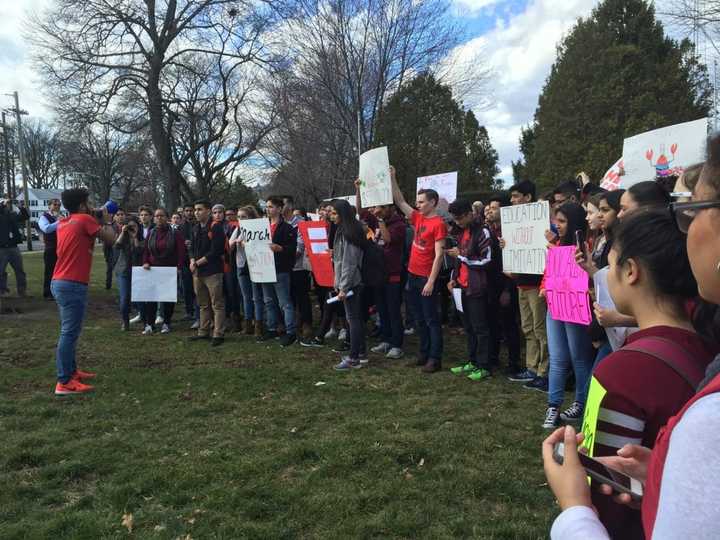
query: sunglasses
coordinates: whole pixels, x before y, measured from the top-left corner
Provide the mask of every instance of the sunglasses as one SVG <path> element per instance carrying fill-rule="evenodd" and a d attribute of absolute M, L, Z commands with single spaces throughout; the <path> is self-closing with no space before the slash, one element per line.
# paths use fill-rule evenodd
<path fill-rule="evenodd" d="M 680 231 L 687 234 L 691 224 L 695 217 L 703 210 L 714 208 L 720 208 L 720 201 L 701 201 L 697 202 L 692 202 L 670 203 L 670 210 L 677 226 Z"/>

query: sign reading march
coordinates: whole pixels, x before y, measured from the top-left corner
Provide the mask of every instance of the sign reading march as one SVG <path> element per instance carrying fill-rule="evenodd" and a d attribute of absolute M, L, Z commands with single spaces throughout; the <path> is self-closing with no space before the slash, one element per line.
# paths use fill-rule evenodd
<path fill-rule="evenodd" d="M 547 201 L 519 205 L 501 207 L 502 237 L 506 244 L 503 250 L 503 271 L 520 274 L 543 274 L 545 269 L 547 244 L 544 233 L 550 227 L 549 205 Z"/>
<path fill-rule="evenodd" d="M 364 208 L 381 205 L 392 204 L 393 200 L 387 147 L 380 147 L 363 153 L 360 157 L 360 170 L 359 174 L 360 182 L 360 192 L 362 203 Z"/>
<path fill-rule="evenodd" d="M 239 222 L 240 230 L 239 237 L 244 243 L 244 248 L 248 263 L 251 280 L 256 283 L 273 283 L 277 281 L 275 266 L 274 255 L 270 247 L 272 240 L 270 229 L 270 224 L 268 218 L 261 218 L 259 219 L 244 219 Z"/>

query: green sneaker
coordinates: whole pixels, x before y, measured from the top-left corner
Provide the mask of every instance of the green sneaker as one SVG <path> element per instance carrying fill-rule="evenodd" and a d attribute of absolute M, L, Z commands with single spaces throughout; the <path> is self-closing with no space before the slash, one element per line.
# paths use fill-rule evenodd
<path fill-rule="evenodd" d="M 458 375 L 465 373 L 471 372 L 477 368 L 471 363 L 469 362 L 464 365 L 455 367 L 450 369 L 451 373 Z"/>
<path fill-rule="evenodd" d="M 470 380 L 477 381 L 485 379 L 491 377 L 491 373 L 488 370 L 479 368 L 481 369 L 476 369 L 469 374 L 468 377 Z"/>

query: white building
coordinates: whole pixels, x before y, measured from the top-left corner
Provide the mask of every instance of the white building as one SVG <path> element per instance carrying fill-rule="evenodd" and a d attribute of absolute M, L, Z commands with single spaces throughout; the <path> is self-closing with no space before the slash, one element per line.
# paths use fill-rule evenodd
<path fill-rule="evenodd" d="M 43 213 L 49 210 L 49 204 L 51 199 L 60 199 L 61 190 L 28 188 L 30 219 L 33 224 L 36 224 Z M 17 201 L 24 201 L 24 193 L 20 190 L 17 194 L 17 200 L 12 203 L 17 205 Z"/>

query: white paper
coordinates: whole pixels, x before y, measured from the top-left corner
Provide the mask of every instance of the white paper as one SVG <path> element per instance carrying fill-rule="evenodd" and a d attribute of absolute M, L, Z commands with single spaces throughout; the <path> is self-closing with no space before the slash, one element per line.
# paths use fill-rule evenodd
<path fill-rule="evenodd" d="M 327 242 L 311 242 L 311 247 L 312 253 L 317 254 L 324 253 L 328 251 L 329 247 Z"/>
<path fill-rule="evenodd" d="M 602 307 L 608 309 L 617 310 L 609 291 L 607 279 L 609 268 L 605 267 L 595 273 L 593 277 L 595 289 L 596 302 Z M 637 328 L 619 327 L 604 328 L 610 344 L 613 351 L 617 350 L 621 348 L 630 334 L 638 330 Z"/>
<path fill-rule="evenodd" d="M 618 189 L 622 178 L 620 174 L 624 169 L 624 162 L 622 157 L 615 162 L 605 174 L 600 184 L 601 188 L 611 191 Z"/>
<path fill-rule="evenodd" d="M 308 230 L 308 236 L 310 240 L 323 240 L 327 239 L 327 232 L 325 228 L 314 227 L 310 227 Z"/>
<path fill-rule="evenodd" d="M 439 198 L 439 206 L 446 211 L 449 204 L 455 201 L 457 194 L 458 172 L 449 172 L 430 176 L 426 176 L 417 178 L 417 192 L 421 189 L 433 189 L 438 192 Z"/>
<path fill-rule="evenodd" d="M 177 267 L 162 267 L 156 266 L 146 270 L 140 266 L 132 267 L 131 288 L 131 301 L 136 302 L 162 302 L 177 303 Z"/>
<path fill-rule="evenodd" d="M 391 181 L 389 167 L 389 160 L 386 146 L 367 151 L 360 156 L 360 168 L 359 177 L 361 181 L 360 188 L 361 201 L 364 208 L 382 205 L 392 204 L 393 202 Z"/>
<path fill-rule="evenodd" d="M 453 297 L 454 301 L 457 311 L 462 312 L 463 312 L 462 299 L 462 289 L 460 288 L 453 288 Z"/>
<path fill-rule="evenodd" d="M 312 221 L 320 221 L 320 215 L 316 213 L 309 213 L 308 211 L 307 215 L 310 219 Z"/>
<path fill-rule="evenodd" d="M 502 236 L 507 246 L 502 250 L 503 258 L 503 271 L 522 274 L 544 274 L 547 252 L 547 241 L 544 234 L 550 227 L 550 211 L 548 201 L 529 203 L 529 204 L 501 207 Z"/>
<path fill-rule="evenodd" d="M 679 174 L 687 167 L 705 160 L 706 141 L 708 133 L 708 127 L 707 118 L 683 123 L 639 134 L 624 140 L 623 153 L 625 174 L 621 179 L 620 188 L 626 189 L 639 182 L 653 180 L 658 176 L 663 176 L 671 174 Z"/>
<path fill-rule="evenodd" d="M 251 280 L 256 283 L 273 283 L 277 281 L 274 256 L 270 246 L 272 242 L 270 228 L 270 221 L 266 218 L 254 219 L 241 220 L 239 237 L 245 242 L 244 247 L 249 269 Z"/>

